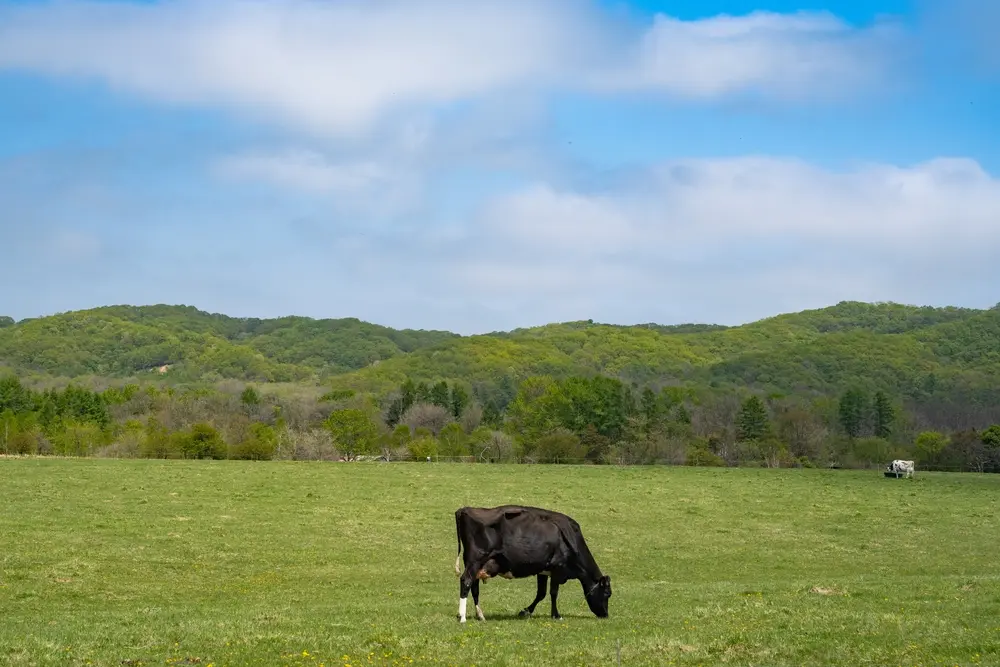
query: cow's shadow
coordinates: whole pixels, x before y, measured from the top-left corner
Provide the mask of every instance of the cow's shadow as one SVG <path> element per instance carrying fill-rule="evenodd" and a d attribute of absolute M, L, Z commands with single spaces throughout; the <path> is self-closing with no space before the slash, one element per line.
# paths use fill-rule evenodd
<path fill-rule="evenodd" d="M 570 620 L 585 619 L 589 617 L 581 614 L 562 614 L 559 620 L 552 619 L 548 613 L 542 614 L 537 613 L 532 616 L 522 616 L 517 613 L 501 613 L 486 614 L 486 621 L 480 621 L 473 619 L 468 620 L 471 623 L 510 622 L 514 621 L 521 622 L 565 622 Z"/>

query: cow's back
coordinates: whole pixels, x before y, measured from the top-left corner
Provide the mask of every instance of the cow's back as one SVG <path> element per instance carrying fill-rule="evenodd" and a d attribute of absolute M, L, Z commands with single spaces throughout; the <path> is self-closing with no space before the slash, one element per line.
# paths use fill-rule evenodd
<path fill-rule="evenodd" d="M 564 528 L 560 517 L 545 513 L 526 512 L 513 516 L 503 518 L 500 532 L 501 550 L 511 573 L 516 577 L 531 576 L 555 568 L 565 567 L 572 556 L 571 545 L 564 538 Z"/>
<path fill-rule="evenodd" d="M 575 545 L 579 526 L 567 515 L 554 511 L 530 506 L 514 505 L 504 505 L 490 508 L 463 507 L 456 511 L 456 518 L 467 559 L 494 552 L 504 554 L 510 563 L 530 560 L 534 562 L 541 559 L 562 563 L 567 560 Z"/>

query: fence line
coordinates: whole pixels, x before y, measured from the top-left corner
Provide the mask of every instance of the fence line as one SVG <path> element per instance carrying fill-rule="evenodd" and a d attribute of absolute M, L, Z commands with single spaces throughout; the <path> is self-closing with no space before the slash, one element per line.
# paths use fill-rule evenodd
<path fill-rule="evenodd" d="M 804 465 L 799 463 L 771 466 L 759 460 L 738 461 L 721 465 L 706 465 L 702 463 L 689 463 L 660 460 L 648 462 L 607 461 L 597 462 L 583 458 L 565 458 L 557 457 L 553 460 L 540 461 L 522 457 L 513 457 L 503 460 L 490 460 L 475 456 L 450 456 L 434 455 L 425 457 L 397 456 L 388 458 L 378 455 L 364 455 L 347 458 L 310 458 L 278 457 L 266 460 L 283 461 L 319 461 L 347 463 L 457 463 L 490 465 L 499 464 L 531 466 L 551 466 L 555 465 L 629 468 L 670 467 L 782 469 L 800 469 L 885 471 L 887 466 L 880 464 L 863 466 L 831 464 L 819 465 Z M 56 454 L 17 454 L 0 452 L 0 459 L 55 459 L 68 460 L 102 458 L 145 460 L 193 460 L 197 459 L 130 456 L 107 456 Z M 929 464 L 916 466 L 916 472 L 954 472 L 984 474 L 1000 474 L 1000 469 L 977 469 L 971 466 L 949 466 Z"/>
<path fill-rule="evenodd" d="M 587 458 L 556 457 L 552 460 L 536 460 L 529 457 L 512 457 L 502 460 L 489 460 L 474 455 L 456 456 L 432 455 L 424 457 L 403 456 L 361 455 L 351 459 L 339 458 L 338 462 L 369 463 L 427 463 L 508 464 L 531 466 L 540 465 L 580 465 L 602 467 L 699 467 L 791 469 L 800 468 L 835 470 L 854 470 L 885 471 L 888 464 L 855 465 L 823 464 L 806 465 L 796 462 L 786 465 L 770 466 L 759 460 L 744 460 L 717 466 L 700 464 L 691 464 L 663 459 L 647 462 L 630 462 L 619 460 L 596 462 Z M 978 470 L 970 466 L 951 466 L 929 464 L 916 466 L 916 471 L 957 472 L 986 473 L 992 470 Z"/>

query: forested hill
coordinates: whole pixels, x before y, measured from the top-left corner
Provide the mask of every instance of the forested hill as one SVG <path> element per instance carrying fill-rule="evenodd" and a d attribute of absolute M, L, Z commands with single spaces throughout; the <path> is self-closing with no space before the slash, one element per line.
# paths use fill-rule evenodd
<path fill-rule="evenodd" d="M 126 377 L 152 373 L 179 382 L 233 378 L 257 381 L 325 381 L 337 387 L 381 391 L 396 387 L 404 380 L 456 380 L 475 385 L 503 382 L 541 373 L 557 377 L 598 372 L 641 383 L 686 383 L 715 386 L 744 385 L 782 392 L 836 392 L 848 385 L 868 385 L 911 396 L 948 393 L 958 397 L 1000 398 L 1000 308 L 984 310 L 844 302 L 832 307 L 777 316 L 741 326 L 729 327 L 706 324 L 621 326 L 576 322 L 466 337 L 447 332 L 396 330 L 351 319 L 321 320 L 299 317 L 272 319 L 234 318 L 180 306 L 107 307 L 0 325 L 0 363 L 19 372 L 36 372 L 67 377 L 94 375 Z"/>
<path fill-rule="evenodd" d="M 335 386 L 359 389 L 384 389 L 406 379 L 455 379 L 491 383 L 508 375 L 515 379 L 536 374 L 563 376 L 601 372 L 639 383 L 683 383 L 702 386 L 742 385 L 780 392 L 837 392 L 850 385 L 888 389 L 895 393 L 917 397 L 946 392 L 955 396 L 1000 400 L 1000 308 L 983 310 L 843 302 L 833 307 L 779 316 L 736 327 L 683 326 L 674 328 L 645 325 L 626 327 L 578 322 L 552 325 L 500 334 L 467 337 L 418 351 L 334 379 Z"/>
<path fill-rule="evenodd" d="M 397 330 L 349 318 L 319 320 L 303 317 L 286 317 L 274 319 L 238 318 L 204 312 L 189 306 L 154 305 L 141 307 L 115 306 L 66 313 L 0 325 L 0 363 L 20 372 L 30 371 L 68 377 L 91 375 L 119 377 L 155 372 L 166 366 L 170 380 L 185 381 L 206 379 L 233 378 L 261 381 L 298 381 L 348 371 L 457 337 L 450 332 Z"/>

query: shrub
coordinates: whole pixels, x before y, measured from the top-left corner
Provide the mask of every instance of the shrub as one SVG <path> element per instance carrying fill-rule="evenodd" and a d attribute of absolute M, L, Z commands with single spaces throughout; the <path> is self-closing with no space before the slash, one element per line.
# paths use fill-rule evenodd
<path fill-rule="evenodd" d="M 97 450 L 94 456 L 102 458 L 137 458 L 139 455 L 139 442 L 119 439 L 113 443 Z"/>
<path fill-rule="evenodd" d="M 239 443 L 231 447 L 229 453 L 229 458 L 240 460 L 272 460 L 277 447 L 277 437 L 273 428 L 265 424 L 255 423 L 251 425 L 249 435 Z"/>
<path fill-rule="evenodd" d="M 935 463 L 949 443 L 948 436 L 936 431 L 923 431 L 916 436 L 915 444 L 916 459 L 923 464 Z"/>
<path fill-rule="evenodd" d="M 294 460 L 336 460 L 339 456 L 334 446 L 329 431 L 325 429 L 314 428 L 307 430 L 293 430 L 289 432 L 289 445 L 287 449 L 288 456 Z"/>
<path fill-rule="evenodd" d="M 99 426 L 93 423 L 67 420 L 61 429 L 54 434 L 54 441 L 55 451 L 58 455 L 69 456 L 87 456 L 104 444 L 104 436 Z"/>
<path fill-rule="evenodd" d="M 182 455 L 176 447 L 176 441 L 172 440 L 166 428 L 155 417 L 150 417 L 147 421 L 144 432 L 144 438 L 140 447 L 140 455 L 146 458 L 178 458 Z"/>
<path fill-rule="evenodd" d="M 882 438 L 874 437 L 864 437 L 856 440 L 852 443 L 851 452 L 853 460 L 863 467 L 870 467 L 873 465 L 878 465 L 887 460 L 891 457 L 891 446 L 889 442 Z"/>
<path fill-rule="evenodd" d="M 207 458 L 216 459 L 226 459 L 227 449 L 225 443 L 219 433 L 212 425 L 203 422 L 192 425 L 189 430 L 175 433 L 176 447 L 184 458 L 203 459 Z"/>
<path fill-rule="evenodd" d="M 559 428 L 539 438 L 534 450 L 538 461 L 544 463 L 577 463 L 582 461 L 587 453 L 578 436 L 570 430 L 563 428 Z"/>
<path fill-rule="evenodd" d="M 467 437 L 458 423 L 452 422 L 447 425 L 442 429 L 439 437 L 440 445 L 440 455 L 450 457 L 460 457 L 468 454 Z"/>
<path fill-rule="evenodd" d="M 688 451 L 685 464 L 689 466 L 715 466 L 713 467 L 725 466 L 725 462 L 723 458 L 702 446 L 692 446 Z"/>
<path fill-rule="evenodd" d="M 767 466 L 773 468 L 791 465 L 793 460 L 785 443 L 773 437 L 767 437 L 758 441 L 753 441 L 751 450 L 757 459 Z"/>
<path fill-rule="evenodd" d="M 438 442 L 435 438 L 426 436 L 412 440 L 408 445 L 408 450 L 412 458 L 416 460 L 424 460 L 428 457 L 435 457 L 438 453 Z"/>
<path fill-rule="evenodd" d="M 479 460 L 491 462 L 509 462 L 514 460 L 514 441 L 508 434 L 485 427 L 481 427 L 472 433 L 471 442 L 471 452 Z"/>
<path fill-rule="evenodd" d="M 606 462 L 622 465 L 638 465 L 660 463 L 665 463 L 675 465 L 681 465 L 686 462 L 689 446 L 683 438 L 668 436 L 664 434 L 655 433 L 645 437 L 640 437 L 622 440 L 615 443 L 605 458 Z"/>
<path fill-rule="evenodd" d="M 10 436 L 7 443 L 7 449 L 10 454 L 19 455 L 32 455 L 38 453 L 38 434 L 33 431 L 18 431 Z"/>

